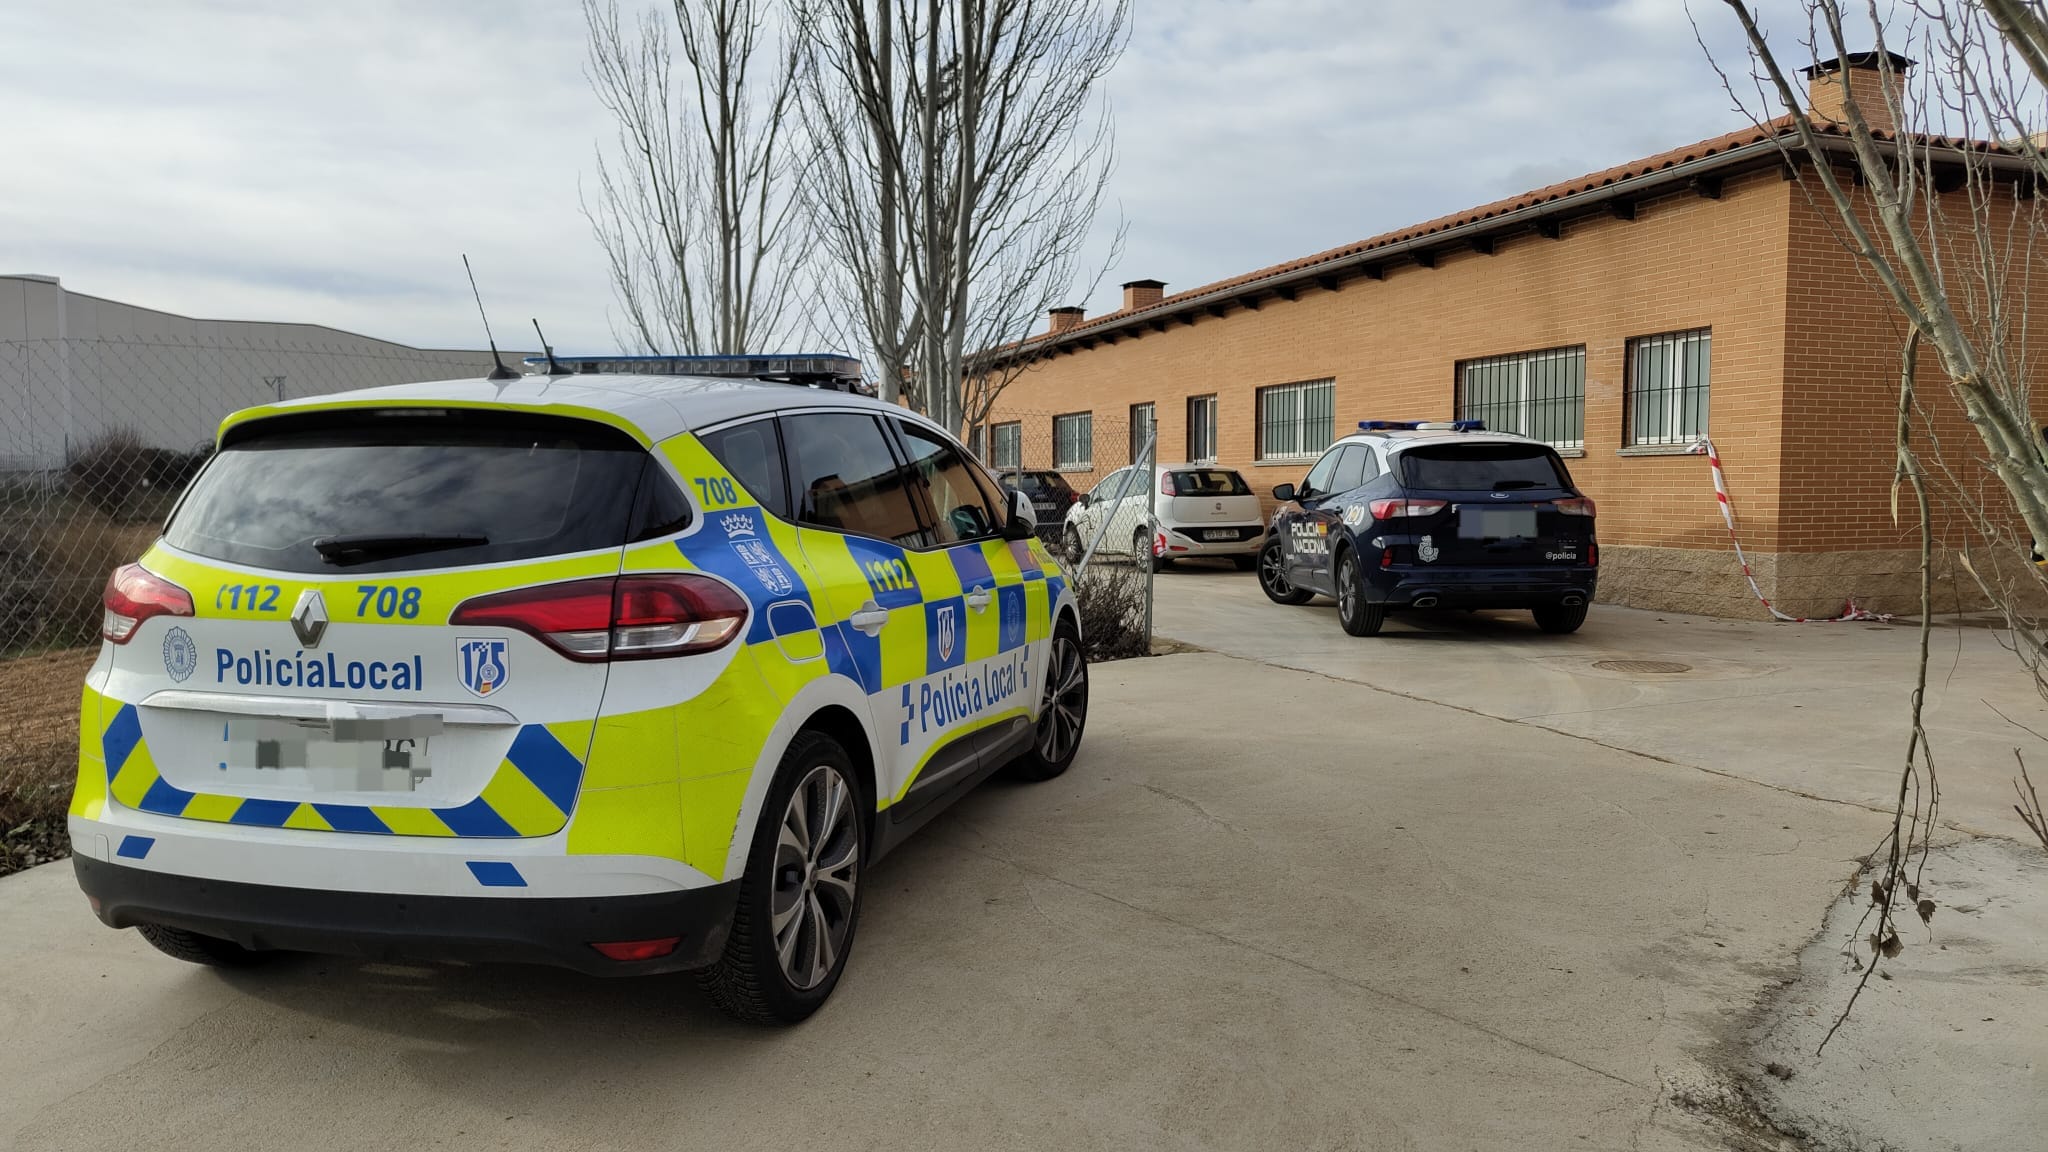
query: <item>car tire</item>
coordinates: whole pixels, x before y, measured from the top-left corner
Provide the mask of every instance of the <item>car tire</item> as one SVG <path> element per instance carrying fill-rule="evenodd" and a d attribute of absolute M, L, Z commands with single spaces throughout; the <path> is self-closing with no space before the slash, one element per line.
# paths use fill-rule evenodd
<path fill-rule="evenodd" d="M 1279 536 L 1274 536 L 1263 545 L 1255 560 L 1260 587 L 1270 600 L 1283 605 L 1296 606 L 1307 603 L 1313 596 L 1313 592 L 1293 586 L 1286 578 L 1283 546 Z"/>
<path fill-rule="evenodd" d="M 267 962 L 276 953 L 251 949 L 226 939 L 152 923 L 137 924 L 138 933 L 160 952 L 186 962 L 215 967 L 248 967 Z"/>
<path fill-rule="evenodd" d="M 837 741 L 820 732 L 802 731 L 785 751 L 765 800 L 754 836 L 724 952 L 715 964 L 699 973 L 699 983 L 712 1003 L 733 1018 L 757 1024 L 794 1024 L 810 1016 L 827 1000 L 843 972 L 855 940 L 860 900 L 859 872 L 867 857 L 869 803 L 847 752 Z"/>
<path fill-rule="evenodd" d="M 1152 536 L 1141 528 L 1134 532 L 1132 544 L 1132 558 L 1134 566 L 1140 571 L 1163 569 L 1164 565 L 1159 558 L 1155 556 L 1152 546 Z"/>
<path fill-rule="evenodd" d="M 1258 566 L 1258 556 L 1254 555 L 1237 555 L 1230 557 L 1237 570 L 1243 572 L 1255 571 Z"/>
<path fill-rule="evenodd" d="M 1088 668 L 1078 629 L 1070 617 L 1063 617 L 1055 630 L 1045 672 L 1045 693 L 1029 750 L 1005 768 L 1006 774 L 1017 780 L 1032 782 L 1048 780 L 1063 774 L 1076 756 L 1087 719 L 1088 695 Z"/>
<path fill-rule="evenodd" d="M 1366 597 L 1363 577 L 1355 551 L 1347 547 L 1339 555 L 1336 573 L 1336 585 L 1340 623 L 1347 633 L 1356 637 L 1368 637 L 1379 633 L 1386 617 L 1386 605 L 1369 602 Z"/>
<path fill-rule="evenodd" d="M 1066 561 L 1071 564 L 1079 564 L 1085 552 L 1085 544 L 1076 528 L 1069 526 L 1065 532 L 1063 543 Z"/>
<path fill-rule="evenodd" d="M 1588 612 L 1588 606 L 1583 603 L 1575 605 L 1557 605 L 1532 608 L 1532 614 L 1539 629 L 1547 634 L 1568 634 L 1574 632 L 1583 624 Z"/>

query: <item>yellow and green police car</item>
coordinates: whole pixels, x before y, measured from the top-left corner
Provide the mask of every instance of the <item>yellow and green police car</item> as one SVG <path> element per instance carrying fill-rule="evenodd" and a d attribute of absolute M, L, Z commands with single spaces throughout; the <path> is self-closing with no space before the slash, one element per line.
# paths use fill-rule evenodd
<path fill-rule="evenodd" d="M 1070 589 L 1033 532 L 1029 502 L 1004 491 L 946 431 L 903 409 L 851 394 L 859 364 L 837 356 L 574 358 L 525 377 L 405 385 L 282 403 L 234 413 L 155 546 L 107 584 L 103 647 L 83 691 L 79 777 L 70 817 L 76 874 L 98 917 L 185 961 L 238 965 L 280 949 L 403 958 L 528 961 L 611 975 L 697 969 L 713 999 L 735 1015 L 769 1022 L 803 1019 L 830 995 L 853 945 L 864 869 L 991 773 L 1046 780 L 1072 762 L 1086 721 L 1088 681 Z"/>

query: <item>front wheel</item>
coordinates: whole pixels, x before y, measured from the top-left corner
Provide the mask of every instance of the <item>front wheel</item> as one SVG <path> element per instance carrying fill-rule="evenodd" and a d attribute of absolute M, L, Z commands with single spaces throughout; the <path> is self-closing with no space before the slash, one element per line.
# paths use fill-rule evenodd
<path fill-rule="evenodd" d="M 1588 605 L 1582 603 L 1574 605 L 1557 605 L 1532 608 L 1532 615 L 1541 631 L 1551 634 L 1568 634 L 1574 632 L 1583 624 L 1588 612 Z"/>
<path fill-rule="evenodd" d="M 848 754 L 837 741 L 817 731 L 799 732 L 782 759 L 761 811 L 775 815 L 758 823 L 743 879 L 731 930 L 722 958 L 698 977 L 709 998 L 729 1015 L 752 1023 L 791 1024 L 805 1019 L 826 1002 L 842 973 L 853 943 L 859 908 L 859 872 L 865 857 L 867 826 L 864 799 Z"/>
<path fill-rule="evenodd" d="M 1134 532 L 1132 547 L 1133 564 L 1142 572 L 1150 568 L 1164 568 L 1163 559 L 1155 556 L 1151 534 L 1141 527 Z"/>
<path fill-rule="evenodd" d="M 1347 548 L 1340 558 L 1336 575 L 1340 623 L 1348 634 L 1359 637 L 1377 635 L 1385 621 L 1386 609 L 1385 604 L 1371 603 L 1366 598 L 1361 569 L 1355 551 Z"/>
<path fill-rule="evenodd" d="M 1077 628 L 1070 618 L 1063 618 L 1055 631 L 1045 673 L 1045 685 L 1031 750 L 1011 763 L 1006 771 L 1014 778 L 1033 782 L 1051 779 L 1064 773 L 1075 757 L 1087 719 L 1088 699 L 1088 669 Z"/>
<path fill-rule="evenodd" d="M 1276 536 L 1267 541 L 1258 555 L 1256 564 L 1260 586 L 1269 599 L 1280 604 L 1293 606 L 1307 603 L 1313 596 L 1313 592 L 1293 586 L 1285 575 L 1285 555 L 1281 539 Z"/>
<path fill-rule="evenodd" d="M 1070 525 L 1065 530 L 1064 541 L 1065 559 L 1071 564 L 1078 564 L 1084 555 L 1085 547 L 1080 534 L 1076 528 Z"/>

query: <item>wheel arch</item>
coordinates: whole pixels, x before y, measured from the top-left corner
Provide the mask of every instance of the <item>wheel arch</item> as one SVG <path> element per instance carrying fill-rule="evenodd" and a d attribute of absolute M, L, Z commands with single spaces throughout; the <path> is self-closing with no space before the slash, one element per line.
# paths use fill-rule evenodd
<path fill-rule="evenodd" d="M 873 837 L 878 783 L 875 755 L 866 727 L 852 709 L 841 703 L 831 703 L 811 713 L 798 728 L 798 732 L 816 732 L 830 737 L 846 751 L 860 777 L 857 783 L 864 791 L 863 813 L 869 825 L 869 843 L 873 844 Z"/>

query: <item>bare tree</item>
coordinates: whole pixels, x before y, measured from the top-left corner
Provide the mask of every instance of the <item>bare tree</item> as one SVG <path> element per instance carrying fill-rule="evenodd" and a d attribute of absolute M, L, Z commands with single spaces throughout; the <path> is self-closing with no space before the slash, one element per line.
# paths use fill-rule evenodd
<path fill-rule="evenodd" d="M 620 317 L 615 329 L 622 342 L 648 352 L 734 353 L 791 335 L 791 306 L 802 278 L 802 251 L 790 178 L 789 120 L 795 88 L 795 41 L 765 0 L 670 0 L 667 13 L 647 10 L 634 19 L 623 19 L 617 0 L 582 0 L 589 34 L 587 70 L 592 86 L 618 125 L 610 150 L 599 147 L 596 197 L 584 210 L 605 253 Z"/>
<path fill-rule="evenodd" d="M 901 398 L 956 431 L 986 410 L 1013 373 L 969 354 L 1021 339 L 1046 308 L 1077 290 L 1078 269 L 1113 162 L 1113 133 L 1098 87 L 1123 50 L 1128 24 L 1127 0 L 802 0 L 803 114 L 809 137 L 805 201 L 820 243 L 832 255 L 834 281 L 855 339 L 876 361 L 883 398 Z"/>
<path fill-rule="evenodd" d="M 1871 286 L 1901 318 L 1905 334 L 1895 450 L 1894 518 L 1902 486 L 1914 492 L 1922 550 L 1919 670 L 1894 821 L 1869 863 L 1876 866 L 1869 907 L 1857 931 L 1870 959 L 1861 981 L 1901 950 L 1896 918 L 1935 913 L 1920 884 L 1938 808 L 1938 779 L 1920 714 L 1926 685 L 1935 537 L 1929 502 L 1936 499 L 1963 529 L 1942 540 L 2006 624 L 2008 645 L 2044 696 L 2048 698 L 2048 579 L 2038 550 L 2048 546 L 2048 466 L 2030 400 L 2030 302 L 2048 235 L 2043 86 L 2048 84 L 2048 25 L 2041 0 L 1918 0 L 1905 7 L 1866 2 L 1849 18 L 1842 0 L 1807 0 L 1807 49 L 1841 87 L 1839 117 L 1820 124 L 1796 92 L 1749 3 L 1724 0 L 1744 29 L 1759 96 L 1782 107 L 1778 136 L 1802 183 Z M 1853 68 L 1846 22 L 1852 19 L 1879 50 L 1869 56 L 1877 75 Z M 1948 387 L 1929 397 L 1915 384 L 1924 342 Z M 1887 40 L 1916 47 L 1925 66 L 1909 86 L 1900 59 L 1883 50 Z"/>

